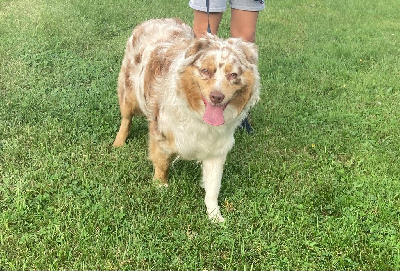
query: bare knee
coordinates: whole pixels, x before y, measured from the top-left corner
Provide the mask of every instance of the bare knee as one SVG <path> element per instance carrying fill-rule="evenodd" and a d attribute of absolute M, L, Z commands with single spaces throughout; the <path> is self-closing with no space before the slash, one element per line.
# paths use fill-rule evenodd
<path fill-rule="evenodd" d="M 255 42 L 256 28 L 257 24 L 258 12 L 251 11 L 247 11 L 235 9 L 231 9 L 231 16 L 232 14 L 231 23 L 231 36 L 235 38 L 241 37 L 244 41 L 251 42 Z"/>
<path fill-rule="evenodd" d="M 231 36 L 234 37 L 239 37 L 243 39 L 244 41 L 249 42 L 255 42 L 255 38 L 256 34 L 254 30 L 255 29 L 241 29 L 239 30 L 231 30 Z"/>
<path fill-rule="evenodd" d="M 208 22 L 210 23 L 211 33 L 215 35 L 217 34 L 219 26 L 223 13 L 221 12 L 213 12 L 209 14 L 209 17 L 206 12 L 195 10 L 194 13 L 194 17 L 193 30 L 195 34 L 196 38 L 201 38 L 205 33 L 206 35 L 207 31 Z"/>

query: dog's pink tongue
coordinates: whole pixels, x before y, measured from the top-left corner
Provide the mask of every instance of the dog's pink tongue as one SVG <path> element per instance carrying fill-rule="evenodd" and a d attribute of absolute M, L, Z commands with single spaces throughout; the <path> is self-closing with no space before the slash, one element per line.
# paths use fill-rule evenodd
<path fill-rule="evenodd" d="M 203 121 L 204 121 L 209 124 L 214 126 L 218 126 L 224 124 L 224 121 L 223 112 L 226 106 L 227 105 L 215 105 L 211 104 L 206 101 L 204 101 L 205 107 L 205 112 L 203 116 Z"/>

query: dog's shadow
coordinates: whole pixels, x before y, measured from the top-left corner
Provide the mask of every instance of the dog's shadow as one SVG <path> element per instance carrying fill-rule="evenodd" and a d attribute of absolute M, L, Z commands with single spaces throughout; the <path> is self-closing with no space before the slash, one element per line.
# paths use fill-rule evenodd
<path fill-rule="evenodd" d="M 253 146 L 256 146 L 256 142 L 254 142 L 258 140 L 258 135 L 254 133 L 250 134 L 243 128 L 239 128 L 235 133 L 235 144 L 231 151 L 228 154 L 227 161 L 224 169 L 226 178 L 230 178 L 234 177 L 234 179 L 245 179 L 249 177 L 249 166 L 255 158 L 254 157 L 254 151 L 252 151 Z"/>
<path fill-rule="evenodd" d="M 245 129 L 239 128 L 235 133 L 235 145 L 228 155 L 226 163 L 224 167 L 223 179 L 235 179 L 236 181 L 244 178 L 248 178 L 248 164 L 252 154 L 251 147 L 254 143 L 253 141 L 258 139 L 252 138 L 258 136 L 255 134 L 248 134 Z M 180 159 L 178 155 L 171 161 L 170 168 L 169 181 L 173 183 L 178 180 L 187 180 L 189 183 L 196 182 L 200 183 L 202 174 L 201 163 L 197 161 L 189 161 Z M 125 143 L 127 145 L 132 145 L 142 146 L 145 153 L 147 153 L 148 145 L 148 122 L 144 116 L 136 116 L 132 119 L 132 123 L 129 131 L 129 135 Z M 146 154 L 143 159 L 147 158 Z"/>
<path fill-rule="evenodd" d="M 133 141 L 141 140 L 145 140 L 146 141 L 148 137 L 148 131 L 149 133 L 148 127 L 148 123 L 145 117 L 143 116 L 136 116 L 132 119 L 132 123 L 130 128 L 128 137 L 127 138 L 125 143 L 128 144 Z"/>

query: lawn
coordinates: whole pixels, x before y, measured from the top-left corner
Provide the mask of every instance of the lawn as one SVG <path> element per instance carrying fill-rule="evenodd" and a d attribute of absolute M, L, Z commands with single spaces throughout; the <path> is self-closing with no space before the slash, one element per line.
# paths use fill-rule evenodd
<path fill-rule="evenodd" d="M 242 131 L 235 133 L 236 143 L 227 160 L 220 197 L 221 210 L 227 222 L 213 225 L 208 219 L 203 201 L 204 191 L 199 185 L 200 165 L 193 161 L 175 161 L 171 167 L 169 189 L 159 189 L 151 182 L 152 166 L 147 157 L 147 125 L 143 118 L 135 119 L 126 146 L 116 149 L 110 146 L 119 127 L 120 118 L 116 92 L 117 78 L 127 38 L 135 24 L 151 18 L 178 17 L 192 25 L 192 12 L 185 1 L 138 1 L 116 0 L 90 1 L 0 0 L 0 269 L 137 270 L 400 270 L 400 0 L 375 1 L 315 0 L 296 1 L 270 0 L 260 15 L 256 42 L 259 47 L 259 68 L 262 84 L 261 99 L 250 115 L 256 134 L 249 135 Z M 221 23 L 220 36 L 229 37 L 229 12 Z"/>

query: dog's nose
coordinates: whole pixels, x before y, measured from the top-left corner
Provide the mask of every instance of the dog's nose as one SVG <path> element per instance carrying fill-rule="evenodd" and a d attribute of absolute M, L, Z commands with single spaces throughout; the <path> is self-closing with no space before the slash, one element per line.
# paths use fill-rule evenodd
<path fill-rule="evenodd" d="M 218 91 L 212 91 L 209 96 L 210 99 L 212 103 L 217 104 L 221 103 L 224 100 L 225 96 L 224 94 Z"/>

